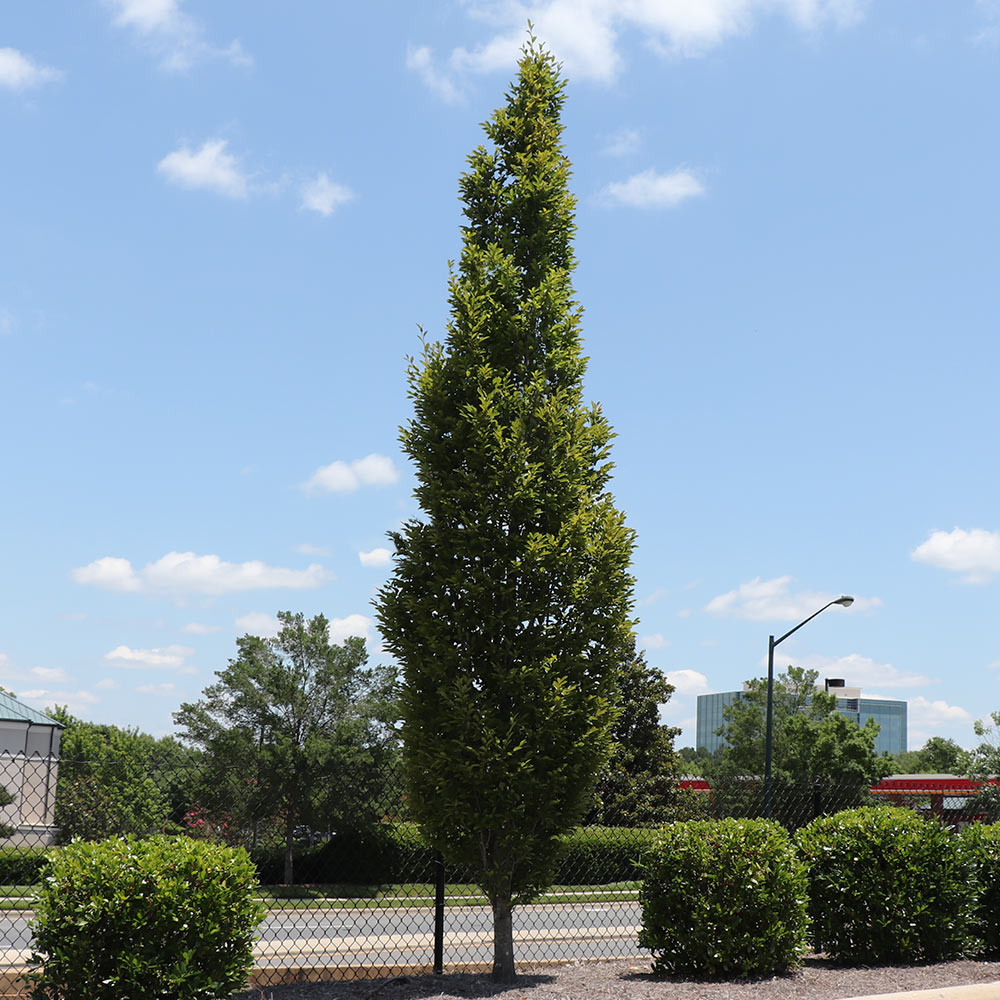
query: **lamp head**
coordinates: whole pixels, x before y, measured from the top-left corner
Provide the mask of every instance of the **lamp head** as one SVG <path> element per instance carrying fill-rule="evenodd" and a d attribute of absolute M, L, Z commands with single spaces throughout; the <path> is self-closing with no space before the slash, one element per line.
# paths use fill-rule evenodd
<path fill-rule="evenodd" d="M 854 600 L 853 596 L 847 596 L 845 595 L 834 601 L 833 603 L 841 606 L 848 607 L 853 604 Z"/>

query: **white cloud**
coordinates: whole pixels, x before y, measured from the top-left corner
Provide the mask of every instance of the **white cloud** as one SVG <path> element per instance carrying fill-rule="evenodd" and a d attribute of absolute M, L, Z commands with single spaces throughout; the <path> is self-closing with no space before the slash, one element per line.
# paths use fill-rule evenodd
<path fill-rule="evenodd" d="M 21 691 L 17 699 L 41 709 L 52 708 L 59 704 L 67 707 L 72 715 L 81 715 L 101 700 L 98 696 L 87 690 L 67 690 L 63 689 L 51 690 L 44 688 L 37 688 Z"/>
<path fill-rule="evenodd" d="M 236 619 L 235 624 L 242 633 L 268 638 L 276 635 L 280 628 L 280 624 L 275 616 L 262 612 L 251 612 Z"/>
<path fill-rule="evenodd" d="M 977 7 L 984 20 L 982 26 L 972 37 L 973 43 L 982 45 L 995 46 L 1000 40 L 1000 0 L 977 0 Z"/>
<path fill-rule="evenodd" d="M 841 595 L 804 591 L 792 595 L 790 586 L 794 578 L 790 576 L 784 576 L 763 582 L 759 576 L 731 591 L 713 598 L 704 608 L 707 613 L 720 617 L 729 617 L 757 621 L 781 621 L 805 618 Z M 883 605 L 879 598 L 855 597 L 853 605 L 843 610 L 851 612 L 868 610 Z"/>
<path fill-rule="evenodd" d="M 134 572 L 129 560 L 117 557 L 103 557 L 83 567 L 72 570 L 73 579 L 79 584 L 98 586 L 106 589 L 124 591 L 137 591 L 141 589 L 141 582 Z"/>
<path fill-rule="evenodd" d="M 373 623 L 372 619 L 360 614 L 351 614 L 344 618 L 333 618 L 329 625 L 328 630 L 330 641 L 334 643 L 342 643 L 348 638 L 356 636 L 369 640 Z"/>
<path fill-rule="evenodd" d="M 261 589 L 309 589 L 321 586 L 331 575 L 318 564 L 313 564 L 304 570 L 270 566 L 260 561 L 237 563 L 225 562 L 216 555 L 197 555 L 192 552 L 170 552 L 156 561 L 149 563 L 137 573 L 128 560 L 117 557 L 104 557 L 71 572 L 75 582 L 114 590 L 160 594 L 196 593 L 213 595 Z"/>
<path fill-rule="evenodd" d="M 312 545 L 307 543 L 303 543 L 294 547 L 296 551 L 302 554 L 313 556 L 330 556 L 332 551 L 325 547 Z"/>
<path fill-rule="evenodd" d="M 390 564 L 392 555 L 388 548 L 380 547 L 367 552 L 363 551 L 359 551 L 358 555 L 362 566 L 371 567 L 385 566 Z"/>
<path fill-rule="evenodd" d="M 1000 533 L 981 529 L 965 530 L 957 527 L 950 532 L 937 530 L 911 554 L 912 560 L 963 575 L 961 581 L 972 584 L 986 584 L 995 574 L 1000 573 Z"/>
<path fill-rule="evenodd" d="M 706 693 L 710 690 L 706 676 L 700 672 L 688 669 L 679 669 L 666 672 L 665 676 L 668 682 L 675 686 L 677 695 L 697 695 Z"/>
<path fill-rule="evenodd" d="M 156 696 L 168 696 L 173 695 L 176 690 L 176 686 L 168 682 L 166 683 L 140 685 L 135 690 L 139 693 Z"/>
<path fill-rule="evenodd" d="M 120 645 L 106 654 L 104 659 L 113 662 L 118 666 L 129 668 L 158 667 L 181 667 L 186 659 L 196 651 L 191 647 L 175 644 L 163 648 L 143 649 L 133 649 L 124 645 Z"/>
<path fill-rule="evenodd" d="M 371 485 L 380 486 L 389 485 L 399 480 L 399 474 L 390 458 L 372 452 L 364 458 L 355 460 L 350 463 L 338 460 L 329 465 L 318 468 L 311 478 L 301 486 L 308 492 L 355 492 L 360 486 Z"/>
<path fill-rule="evenodd" d="M 220 631 L 220 626 L 192 622 L 183 626 L 182 631 L 186 633 L 198 635 L 208 635 Z"/>
<path fill-rule="evenodd" d="M 693 613 L 693 609 L 689 608 L 679 609 L 676 613 L 677 617 L 684 619 L 690 617 Z"/>
<path fill-rule="evenodd" d="M 27 90 L 61 78 L 62 74 L 59 70 L 41 65 L 14 48 L 0 48 L 0 86 L 16 91 Z"/>
<path fill-rule="evenodd" d="M 612 83 L 624 67 L 620 38 L 637 33 L 649 49 L 664 57 L 700 56 L 733 37 L 749 33 L 758 18 L 776 13 L 787 17 L 802 30 L 813 32 L 828 24 L 845 28 L 860 20 L 869 0 L 627 0 L 470 0 L 464 5 L 471 17 L 490 25 L 494 34 L 474 49 L 456 48 L 447 59 L 451 74 L 511 71 L 524 40 L 524 25 L 531 19 L 535 35 L 554 53 L 572 79 Z M 407 63 L 424 75 L 424 83 L 446 100 L 458 90 L 452 79 L 435 69 L 429 49 L 411 48 Z"/>
<path fill-rule="evenodd" d="M 661 649 L 668 646 L 672 643 L 660 633 L 655 633 L 641 636 L 638 644 L 645 649 Z"/>
<path fill-rule="evenodd" d="M 648 169 L 624 181 L 610 183 L 601 191 L 600 198 L 606 205 L 621 205 L 638 208 L 666 208 L 673 207 L 690 198 L 705 194 L 705 188 L 692 172 L 679 168 L 667 174 L 659 174 L 652 169 Z"/>
<path fill-rule="evenodd" d="M 38 666 L 25 670 L 16 667 L 9 657 L 5 654 L 0 653 L 0 676 L 5 680 L 13 682 L 52 683 L 59 684 L 68 683 L 71 679 L 64 669 Z"/>
<path fill-rule="evenodd" d="M 238 40 L 233 40 L 229 45 L 220 47 L 206 41 L 201 24 L 182 9 L 180 0 L 104 0 L 105 5 L 114 13 L 113 21 L 119 27 L 131 29 L 153 53 L 159 56 L 161 68 L 172 71 L 185 71 L 195 63 L 207 59 L 220 58 L 240 66 L 252 66 L 252 58 L 247 54 Z"/>
<path fill-rule="evenodd" d="M 949 704 L 943 700 L 930 700 L 921 696 L 908 699 L 907 722 L 909 746 L 921 746 L 929 737 L 955 726 L 971 729 L 973 718 L 972 714 L 962 707 Z"/>
<path fill-rule="evenodd" d="M 417 73 L 425 85 L 430 90 L 447 103 L 454 104 L 462 100 L 462 94 L 453 81 L 443 72 L 435 66 L 432 52 L 428 46 L 419 47 L 409 46 L 406 61 L 406 67 Z"/>
<path fill-rule="evenodd" d="M 172 182 L 189 189 L 204 189 L 237 199 L 247 198 L 250 190 L 248 179 L 241 170 L 236 157 L 226 151 L 227 141 L 219 139 L 207 140 L 196 152 L 185 146 L 166 155 L 157 165 L 157 170 Z"/>
<path fill-rule="evenodd" d="M 631 155 L 639 151 L 642 143 L 640 132 L 636 129 L 624 128 L 619 130 L 607 138 L 607 142 L 602 151 L 605 155 L 620 157 Z"/>
<path fill-rule="evenodd" d="M 350 188 L 331 180 L 326 173 L 320 173 L 316 178 L 303 186 L 301 190 L 301 208 L 315 211 L 325 216 L 330 216 L 340 205 L 348 203 L 355 198 L 355 194 Z"/>
<path fill-rule="evenodd" d="M 110 691 L 119 690 L 121 686 L 119 682 L 111 678 L 104 678 L 96 683 L 94 686 L 96 690 L 105 690 Z"/>
<path fill-rule="evenodd" d="M 65 670 L 61 668 L 55 668 L 35 667 L 30 669 L 29 673 L 40 681 L 54 683 L 64 683 L 70 680 Z"/>
<path fill-rule="evenodd" d="M 923 686 L 936 682 L 936 679 L 902 670 L 889 663 L 880 663 L 856 653 L 839 657 L 828 657 L 816 654 L 804 656 L 788 656 L 783 659 L 805 668 L 818 671 L 820 681 L 826 678 L 843 678 L 849 686 L 860 686 L 867 691 L 875 687 L 888 688 L 907 688 Z M 780 647 L 775 653 L 776 663 L 784 664 Z"/>
<path fill-rule="evenodd" d="M 670 594 L 669 588 L 663 587 L 658 587 L 642 598 L 636 603 L 640 606 L 647 606 L 657 602 Z"/>

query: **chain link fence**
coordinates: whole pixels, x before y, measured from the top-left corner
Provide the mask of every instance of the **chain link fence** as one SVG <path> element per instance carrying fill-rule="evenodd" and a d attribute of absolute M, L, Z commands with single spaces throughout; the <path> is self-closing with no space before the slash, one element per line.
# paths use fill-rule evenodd
<path fill-rule="evenodd" d="M 356 764 L 332 798 L 342 807 L 311 815 L 309 824 L 275 809 L 274 803 L 288 798 L 269 795 L 250 774 L 228 772 L 217 763 L 201 766 L 126 760 L 96 762 L 7 754 L 0 757 L 0 980 L 5 996 L 23 995 L 22 976 L 31 951 L 31 898 L 44 870 L 46 855 L 74 837 L 93 839 L 126 834 L 177 833 L 246 847 L 255 862 L 268 915 L 260 927 L 252 984 L 263 987 L 294 981 L 378 977 L 446 970 L 483 970 L 492 964 L 492 912 L 470 872 L 447 865 L 427 846 L 407 812 L 405 790 L 398 765 L 381 763 L 365 774 Z M 699 778 L 645 780 L 644 787 L 622 789 L 599 783 L 583 825 L 565 836 L 552 887 L 538 899 L 514 910 L 515 955 L 519 964 L 648 957 L 637 945 L 641 859 L 661 823 L 679 819 L 770 816 L 793 831 L 821 814 L 880 801 L 910 808 L 956 827 L 986 817 L 976 784 L 948 776 L 909 776 L 884 780 L 876 786 L 774 781 L 769 790 L 757 777 L 711 783 Z"/>

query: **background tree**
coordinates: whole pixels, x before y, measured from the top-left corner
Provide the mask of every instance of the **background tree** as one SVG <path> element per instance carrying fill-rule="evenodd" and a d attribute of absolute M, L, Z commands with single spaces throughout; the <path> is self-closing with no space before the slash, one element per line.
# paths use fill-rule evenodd
<path fill-rule="evenodd" d="M 893 771 L 892 757 L 874 752 L 879 725 L 871 718 L 861 727 L 836 711 L 836 697 L 815 686 L 819 672 L 789 665 L 787 672 L 774 678 L 772 772 L 775 789 L 775 816 L 792 825 L 810 819 L 813 806 L 802 796 L 810 796 L 817 782 L 825 788 L 839 807 L 854 804 L 866 786 Z M 763 776 L 765 760 L 765 714 L 767 694 L 766 677 L 749 681 L 739 700 L 724 708 L 725 723 L 717 732 L 726 742 L 721 754 L 706 765 L 706 774 L 723 783 L 742 776 Z"/>
<path fill-rule="evenodd" d="M 493 907 L 495 981 L 514 980 L 511 906 L 534 896 L 550 877 L 557 835 L 578 821 L 588 802 L 594 777 L 607 755 L 617 668 L 634 654 L 629 617 L 632 581 L 628 573 L 633 537 L 608 492 L 610 428 L 598 408 L 582 402 L 581 312 L 571 288 L 574 201 L 567 189 L 570 166 L 560 146 L 564 86 L 553 58 L 530 41 L 506 101 L 484 126 L 493 148 L 475 148 L 460 184 L 466 220 L 459 269 L 450 280 L 451 315 L 445 344 L 426 344 L 422 359 L 408 368 L 415 417 L 401 432 L 402 448 L 414 462 L 422 515 L 391 536 L 396 547 L 395 573 L 377 597 L 378 617 L 386 643 L 404 667 L 403 739 L 412 810 L 433 842 L 450 860 L 469 864 Z"/>
<path fill-rule="evenodd" d="M 713 754 L 705 747 L 696 748 L 688 746 L 679 749 L 677 753 L 683 773 L 698 776 L 704 775 L 707 764 L 712 760 Z"/>
<path fill-rule="evenodd" d="M 55 819 L 61 843 L 77 837 L 92 840 L 129 833 L 142 834 L 179 830 L 195 777 L 192 754 L 171 737 L 158 739 L 137 729 L 89 722 L 72 716 L 66 707 L 56 707 L 47 714 L 63 725 L 55 805 Z"/>
<path fill-rule="evenodd" d="M 672 743 L 681 730 L 660 723 L 660 706 L 669 701 L 674 689 L 659 669 L 649 666 L 643 653 L 638 653 L 619 672 L 617 702 L 617 718 L 611 731 L 612 746 L 611 755 L 597 777 L 593 805 L 587 815 L 586 822 L 623 826 L 657 825 L 673 818 L 677 795 L 676 781 L 682 766 Z"/>
<path fill-rule="evenodd" d="M 184 703 L 174 717 L 183 741 L 204 751 L 204 781 L 197 806 L 213 817 L 224 811 L 228 821 L 248 834 L 255 824 L 268 818 L 280 824 L 284 855 L 284 882 L 293 882 L 295 827 L 303 825 L 344 831 L 373 820 L 387 757 L 391 755 L 396 714 L 394 672 L 384 667 L 368 668 L 364 639 L 353 637 L 340 645 L 330 642 L 328 620 L 320 614 L 307 621 L 301 613 L 279 612 L 280 629 L 273 639 L 247 635 L 237 640 L 238 653 L 196 703 Z"/>
<path fill-rule="evenodd" d="M 990 822 L 1000 821 L 1000 786 L 990 783 L 990 779 L 1000 778 L 1000 711 L 993 711 L 989 717 L 989 721 L 976 720 L 973 725 L 974 733 L 980 742 L 968 753 L 965 762 L 965 775 L 981 783 L 981 789 L 976 801 L 976 810 L 983 813 Z"/>
<path fill-rule="evenodd" d="M 937 736 L 929 738 L 920 750 L 908 751 L 893 756 L 894 773 L 907 774 L 965 774 L 969 763 L 969 753 L 962 748 L 953 740 Z"/>

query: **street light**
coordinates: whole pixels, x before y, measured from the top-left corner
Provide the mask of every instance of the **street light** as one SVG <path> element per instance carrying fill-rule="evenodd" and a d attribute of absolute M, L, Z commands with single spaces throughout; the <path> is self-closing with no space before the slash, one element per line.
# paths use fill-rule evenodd
<path fill-rule="evenodd" d="M 765 746 L 764 805 L 764 818 L 770 818 L 771 814 L 773 727 L 773 667 L 775 647 L 828 608 L 834 605 L 849 607 L 854 601 L 854 597 L 846 595 L 831 601 L 777 639 L 773 635 L 769 636 L 767 689 Z"/>

